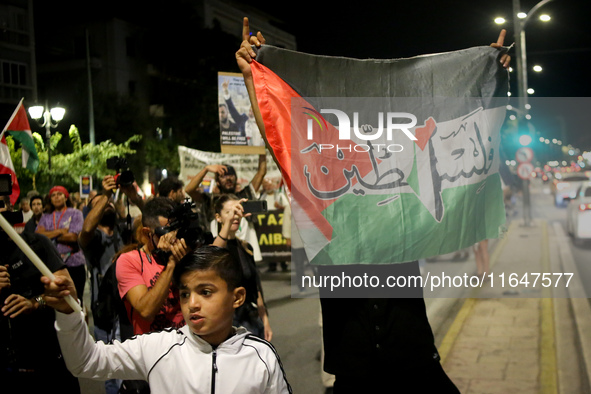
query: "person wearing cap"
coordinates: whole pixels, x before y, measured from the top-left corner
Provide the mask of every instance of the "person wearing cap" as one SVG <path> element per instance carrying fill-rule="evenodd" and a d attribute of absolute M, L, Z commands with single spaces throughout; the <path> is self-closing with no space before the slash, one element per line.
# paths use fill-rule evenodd
<path fill-rule="evenodd" d="M 204 192 L 199 186 L 207 174 L 211 173 L 215 175 L 215 182 L 219 190 L 219 194 L 233 194 L 240 198 L 255 199 L 261 186 L 267 171 L 266 153 L 259 156 L 258 169 L 248 186 L 238 191 L 237 174 L 235 168 L 230 165 L 224 164 L 211 164 L 202 169 L 196 176 L 192 178 L 188 185 L 186 186 L 185 191 L 196 203 L 201 203 L 216 197 Z M 208 212 L 208 219 L 213 220 L 213 213 Z M 207 206 L 212 208 L 212 203 Z"/>
<path fill-rule="evenodd" d="M 189 183 L 185 188 L 185 192 L 191 197 L 200 208 L 201 212 L 205 214 L 205 231 L 211 231 L 215 237 L 217 234 L 217 223 L 214 216 L 214 200 L 224 194 L 231 194 L 235 195 L 240 199 L 254 200 L 258 199 L 258 191 L 262 184 L 267 171 L 266 153 L 259 156 L 258 168 L 256 173 L 249 184 L 245 187 L 239 190 L 237 179 L 237 174 L 235 168 L 230 165 L 224 164 L 212 164 L 207 166 L 198 173 Z M 251 222 L 245 220 L 247 226 L 239 231 L 237 237 L 253 245 L 255 262 L 263 261 L 255 229 Z M 208 173 L 214 174 L 217 188 L 219 193 L 207 193 L 198 187 Z"/>
<path fill-rule="evenodd" d="M 78 244 L 78 234 L 81 232 L 83 223 L 83 216 L 81 211 L 70 207 L 71 203 L 69 199 L 69 194 L 66 188 L 62 186 L 54 186 L 49 192 L 51 204 L 51 209 L 49 213 L 42 216 L 36 229 L 36 232 L 44 235 L 50 239 L 54 243 L 74 282 L 78 294 L 83 294 L 86 280 L 86 275 L 85 258 Z"/>

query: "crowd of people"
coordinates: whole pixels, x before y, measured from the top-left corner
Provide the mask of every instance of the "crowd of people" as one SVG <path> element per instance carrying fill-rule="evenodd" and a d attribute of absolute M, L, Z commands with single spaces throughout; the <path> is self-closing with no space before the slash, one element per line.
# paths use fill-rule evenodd
<path fill-rule="evenodd" d="M 131 392 L 137 393 L 156 392 L 288 393 L 292 391 L 276 351 L 269 342 L 273 337 L 257 263 L 261 261 L 257 239 L 242 207 L 244 201 L 261 198 L 273 207 L 289 209 L 289 201 L 265 180 L 267 158 L 261 154 L 257 173 L 246 187 L 238 186 L 236 170 L 229 165 L 208 165 L 187 184 L 171 176 L 160 183 L 155 197 L 143 198 L 136 185 L 119 185 L 113 176 L 104 176 L 101 189 L 83 200 L 60 185 L 53 186 L 45 196 L 32 191 L 21 198 L 19 206 L 24 221 L 15 225 L 25 240 L 54 274 L 54 278 L 43 276 L 3 230 L 0 235 L 3 256 L 0 272 L 2 364 L 0 374 L 4 383 L 25 392 L 38 392 L 50 382 L 59 382 L 59 392 L 79 393 L 78 376 L 105 380 L 106 393 Z M 422 298 L 360 299 L 328 299 L 321 296 L 325 371 L 335 376 L 334 388 L 340 392 L 378 392 L 386 387 L 403 392 L 410 389 L 458 392 L 441 367 Z M 250 64 L 257 55 L 251 47 L 264 45 L 263 34 L 250 35 L 248 21 L 245 17 L 242 44 L 235 57 L 244 76 L 260 131 L 264 131 L 253 90 Z M 382 266 L 392 275 L 418 275 L 418 262 Z M 303 261 L 306 254 L 298 235 L 285 228 L 283 233 Z M 200 186 L 207 173 L 215 175 L 216 193 L 206 193 Z M 78 300 L 84 311 L 76 314 L 66 300 L 67 295 Z M 83 303 L 86 281 L 90 281 L 90 306 Z M 321 274 L 331 273 L 335 267 L 319 267 Z M 6 196 L 3 210 L 14 210 Z M 501 47 L 503 34 L 493 46 Z M 502 57 L 503 66 L 508 66 L 508 57 Z M 195 203 L 187 211 L 186 200 Z"/>
<path fill-rule="evenodd" d="M 163 179 L 158 185 L 156 196 L 144 198 L 136 185 L 118 185 L 113 175 L 103 177 L 101 190 L 95 191 L 83 200 L 60 185 L 53 186 L 45 196 L 33 191 L 21 197 L 19 205 L 23 220 L 13 226 L 29 243 L 43 245 L 37 252 L 58 278 L 65 278 L 64 287 L 73 286 L 68 293 L 77 297 L 83 309 L 82 321 L 94 341 L 109 343 L 115 340 L 124 342 L 138 335 L 174 330 L 182 331 L 187 324 L 194 326 L 191 315 L 197 313 L 204 322 L 191 332 L 212 330 L 210 320 L 221 319 L 219 324 L 226 332 L 229 315 L 229 327 L 246 327 L 231 335 L 233 342 L 249 343 L 264 359 L 249 357 L 251 366 L 273 368 L 272 383 L 282 393 L 290 390 L 279 361 L 268 341 L 272 340 L 272 331 L 264 299 L 259 270 L 255 261 L 260 252 L 252 224 L 244 213 L 241 205 L 245 200 L 257 198 L 266 173 L 266 157 L 262 154 L 258 171 L 250 184 L 241 190 L 235 169 L 225 165 L 209 166 L 203 171 L 215 173 L 217 184 L 214 194 L 201 191 L 199 175 L 185 187 L 184 183 L 174 176 Z M 31 376 L 45 376 L 48 370 L 43 358 L 31 357 L 30 345 L 22 335 L 30 332 L 34 325 L 23 331 L 20 322 L 29 322 L 42 312 L 56 359 L 61 362 L 51 364 L 71 383 L 64 392 L 79 393 L 78 381 L 67 369 L 68 357 L 63 361 L 67 347 L 55 337 L 53 313 L 45 305 L 56 306 L 43 290 L 40 273 L 2 231 L 2 241 L 15 252 L 0 267 L 0 296 L 7 300 L 2 310 L 2 348 L 7 352 L 1 375 L 22 388 L 38 389 L 42 383 Z M 174 276 L 178 266 L 186 260 L 200 261 L 210 255 L 219 260 L 219 276 L 240 296 L 235 305 L 225 311 L 227 316 L 210 316 L 181 295 L 185 285 L 191 293 L 192 271 L 218 271 L 218 266 L 205 268 L 184 267 L 191 279 L 184 281 L 184 275 Z M 106 393 L 132 392 L 149 393 L 148 377 L 107 373 L 104 377 Z M 222 343 L 227 337 L 215 344 L 207 340 L 207 335 L 200 335 L 213 349 L 202 349 L 205 344 L 198 342 L 201 353 L 219 352 L 223 358 Z M 19 276 L 25 266 L 30 287 L 22 291 L 24 279 Z M 10 204 L 10 196 L 3 196 L 6 211 L 17 211 Z M 126 199 L 140 211 L 133 213 L 121 202 Z M 83 304 L 85 287 L 88 282 L 90 305 Z M 236 269 L 240 273 L 226 278 L 225 270 Z M 198 258 L 193 255 L 208 245 L 213 245 Z M 211 289 L 200 290 L 198 296 L 215 292 Z M 186 303 L 192 312 L 189 317 L 182 309 Z M 176 237 L 178 231 L 184 231 L 184 238 Z M 228 384 L 219 382 L 221 388 Z"/>

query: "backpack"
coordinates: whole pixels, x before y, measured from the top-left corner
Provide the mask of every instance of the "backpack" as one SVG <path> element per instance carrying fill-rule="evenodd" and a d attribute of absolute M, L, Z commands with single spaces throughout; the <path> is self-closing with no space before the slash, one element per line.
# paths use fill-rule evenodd
<path fill-rule="evenodd" d="M 122 340 L 129 338 L 133 335 L 133 331 L 132 326 L 128 317 L 125 305 L 119 294 L 118 285 L 116 274 L 116 267 L 117 259 L 108 268 L 100 283 L 97 297 L 92 306 L 94 325 L 108 332 L 113 332 L 116 328 L 116 323 L 119 322 Z"/>

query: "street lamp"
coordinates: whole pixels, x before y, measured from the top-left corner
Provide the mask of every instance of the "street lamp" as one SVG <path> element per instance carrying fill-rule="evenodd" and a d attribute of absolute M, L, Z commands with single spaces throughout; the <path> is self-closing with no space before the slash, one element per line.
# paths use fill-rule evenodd
<path fill-rule="evenodd" d="M 522 110 L 518 117 L 518 124 L 523 123 L 525 119 L 531 118 L 527 112 L 528 108 L 528 94 L 534 94 L 534 89 L 528 89 L 527 68 L 526 43 L 525 30 L 527 24 L 540 8 L 553 0 L 543 0 L 538 3 L 526 13 L 522 12 L 520 4 L 520 0 L 512 0 L 513 15 L 518 16 L 513 18 L 513 23 L 515 34 L 515 41 L 518 94 L 518 107 Z M 523 193 L 524 205 L 524 221 L 525 226 L 530 226 L 531 220 L 531 208 L 530 199 L 529 180 L 524 180 L 524 189 Z M 546 22 L 550 20 L 550 16 L 544 14 L 540 16 L 540 20 Z M 496 18 L 495 23 L 499 24 L 504 23 L 504 18 Z M 540 66 L 536 71 L 542 71 Z"/>
<path fill-rule="evenodd" d="M 519 107 L 525 111 L 527 119 L 528 95 L 531 89 L 528 89 L 527 68 L 526 42 L 525 31 L 526 26 L 531 17 L 543 6 L 553 0 L 542 0 L 526 13 L 525 17 L 513 19 L 514 24 L 516 46 L 517 68 L 517 81 L 518 87 Z M 529 179 L 524 181 L 524 226 L 530 226 L 532 217 L 531 212 L 530 190 Z M 520 4 L 520 0 L 513 0 L 513 14 L 516 15 L 522 12 Z M 546 22 L 551 19 L 547 16 L 541 20 Z M 519 118 L 518 123 L 522 123 L 524 118 Z M 533 88 L 530 93 L 533 94 Z"/>
<path fill-rule="evenodd" d="M 66 112 L 64 108 L 60 107 L 54 107 L 49 110 L 46 102 L 45 106 L 33 106 L 29 108 L 29 113 L 31 117 L 36 120 L 41 127 L 45 127 L 46 133 L 46 140 L 48 156 L 48 168 L 51 169 L 51 151 L 50 146 L 51 128 L 56 128 L 58 124 L 63 118 Z"/>

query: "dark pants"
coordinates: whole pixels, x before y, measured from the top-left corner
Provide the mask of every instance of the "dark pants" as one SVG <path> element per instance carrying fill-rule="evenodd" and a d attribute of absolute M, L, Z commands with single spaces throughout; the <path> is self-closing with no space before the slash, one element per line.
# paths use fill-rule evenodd
<path fill-rule="evenodd" d="M 390 293 L 399 297 L 383 298 L 329 298 L 330 292 L 320 289 L 324 347 L 325 353 L 324 370 L 328 373 L 335 375 L 334 393 L 364 392 L 371 393 L 391 392 L 410 393 L 418 392 L 459 393 L 457 389 L 442 369 L 438 352 L 434 344 L 434 337 L 427 318 L 424 300 L 420 291 Z M 405 276 L 420 275 L 417 261 L 412 263 L 386 265 L 378 267 L 370 266 L 361 267 L 366 271 L 384 278 L 388 275 Z M 319 275 L 337 275 L 343 271 L 351 273 L 346 267 L 318 266 Z M 353 271 L 359 267 L 352 267 Z"/>

